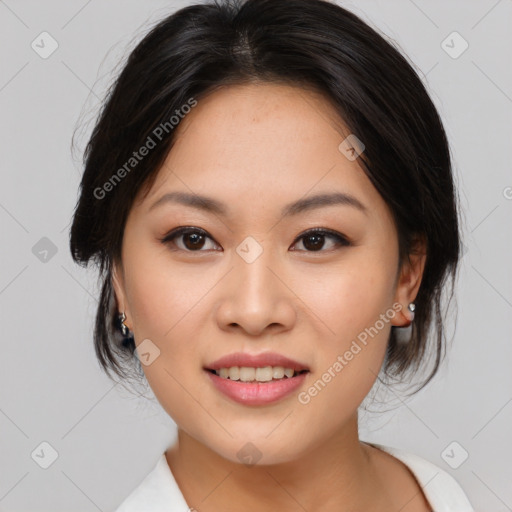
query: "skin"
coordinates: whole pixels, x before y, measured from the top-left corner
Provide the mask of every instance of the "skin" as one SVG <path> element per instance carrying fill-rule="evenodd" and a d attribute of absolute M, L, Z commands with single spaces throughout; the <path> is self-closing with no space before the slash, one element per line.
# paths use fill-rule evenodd
<path fill-rule="evenodd" d="M 421 251 L 399 268 L 397 232 L 389 209 L 356 161 L 351 161 L 337 148 L 349 133 L 326 99 L 314 92 L 289 86 L 265 83 L 224 87 L 202 98 L 176 129 L 177 139 L 148 194 L 139 194 L 127 218 L 120 262 L 114 265 L 114 285 L 119 312 L 124 310 L 137 344 L 148 338 L 161 352 L 143 371 L 159 402 L 178 425 L 178 440 L 166 453 L 167 461 L 189 506 L 201 511 L 270 510 L 417 512 L 431 510 L 420 488 L 407 467 L 393 457 L 358 440 L 357 411 L 382 366 L 391 325 L 406 326 L 410 321 L 407 305 L 416 298 L 426 257 Z M 311 369 L 300 392 L 308 388 L 348 349 L 355 338 L 397 302 L 403 307 L 308 405 L 299 403 L 296 391 L 281 401 L 263 406 L 248 406 L 234 402 L 217 391 L 202 367 L 229 353 L 243 351 L 253 354 L 274 351 L 306 364 Z M 350 205 L 329 205 L 281 219 L 280 212 L 286 204 L 313 194 L 335 191 L 352 194 L 368 209 L 365 213 Z M 175 191 L 206 195 L 224 203 L 230 212 L 226 217 L 168 201 L 151 208 L 164 194 Z M 344 247 L 326 235 L 318 251 L 311 250 L 311 239 L 297 238 L 311 228 L 329 228 L 347 237 L 352 244 Z M 177 226 L 193 226 L 206 231 L 208 238 L 195 250 L 186 235 L 162 244 L 161 239 Z M 248 235 L 255 239 L 264 252 L 249 264 L 235 250 Z M 236 454 L 249 441 L 263 454 L 255 466 L 246 466 Z"/>

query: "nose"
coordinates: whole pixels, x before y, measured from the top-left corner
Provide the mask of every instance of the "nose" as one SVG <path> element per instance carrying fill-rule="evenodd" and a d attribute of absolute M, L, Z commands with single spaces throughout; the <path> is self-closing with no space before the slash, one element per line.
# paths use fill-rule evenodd
<path fill-rule="evenodd" d="M 220 300 L 217 306 L 216 313 L 217 323 L 222 330 L 229 331 L 241 330 L 252 336 L 260 336 L 266 333 L 274 334 L 291 329 L 296 321 L 296 310 L 294 304 L 294 294 L 289 285 L 284 266 L 278 264 L 276 255 L 272 255 L 270 249 L 266 249 L 256 260 L 249 263 L 234 253 L 234 267 L 225 278 Z"/>

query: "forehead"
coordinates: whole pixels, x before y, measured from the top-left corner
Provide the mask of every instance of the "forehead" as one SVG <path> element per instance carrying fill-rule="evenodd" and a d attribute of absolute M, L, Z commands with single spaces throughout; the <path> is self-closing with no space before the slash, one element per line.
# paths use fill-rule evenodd
<path fill-rule="evenodd" d="M 185 115 L 176 129 L 174 145 L 143 203 L 153 204 L 157 197 L 170 190 L 218 197 L 223 202 L 238 202 L 247 206 L 267 209 L 273 204 L 279 207 L 311 192 L 345 192 L 372 200 L 378 200 L 378 194 L 356 161 L 348 160 L 338 147 L 350 133 L 329 101 L 317 92 L 287 85 L 265 83 L 223 87 L 201 98 L 193 109 Z"/>
<path fill-rule="evenodd" d="M 192 135 L 197 138 L 201 138 L 211 146 L 219 146 L 227 149 L 231 140 L 241 143 L 243 139 L 255 148 L 258 143 L 264 143 L 270 150 L 273 141 L 276 146 L 283 141 L 289 142 L 286 147 L 280 147 L 282 153 L 288 147 L 297 146 L 299 141 L 294 137 L 301 136 L 300 142 L 313 142 L 328 131 L 338 139 L 343 130 L 348 136 L 348 131 L 332 104 L 318 92 L 289 85 L 266 83 L 252 83 L 239 85 L 226 86 L 209 93 L 200 99 L 197 106 L 183 118 L 176 130 L 176 142 L 185 137 Z"/>

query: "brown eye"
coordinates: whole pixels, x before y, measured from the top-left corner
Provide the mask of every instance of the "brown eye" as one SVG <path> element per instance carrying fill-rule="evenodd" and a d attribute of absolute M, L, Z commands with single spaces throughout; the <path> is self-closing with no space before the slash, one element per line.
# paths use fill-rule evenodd
<path fill-rule="evenodd" d="M 321 229 L 314 230 L 311 230 L 299 237 L 295 242 L 302 241 L 303 246 L 307 252 L 321 252 L 324 248 L 326 244 L 326 239 L 330 239 L 335 242 L 330 243 L 328 248 L 325 252 L 337 246 L 349 246 L 350 242 L 341 234 L 329 230 Z"/>
<path fill-rule="evenodd" d="M 205 241 L 205 237 L 203 234 L 193 233 L 186 233 L 182 235 L 184 244 L 187 248 L 191 250 L 200 249 L 204 246 Z"/>
<path fill-rule="evenodd" d="M 211 237 L 202 229 L 190 227 L 181 227 L 172 231 L 161 240 L 162 243 L 175 245 L 176 249 L 188 252 L 205 252 L 209 250 L 217 250 L 217 246 Z M 347 246 L 351 245 L 347 238 L 336 232 L 318 228 L 320 229 L 311 230 L 298 237 L 294 243 L 294 247 L 301 240 L 304 248 L 299 250 L 310 252 L 327 252 L 341 246 Z M 208 248 L 208 241 L 213 243 Z"/>
<path fill-rule="evenodd" d="M 211 237 L 206 234 L 206 232 L 200 229 L 188 227 L 189 228 L 179 228 L 166 235 L 161 241 L 165 244 L 171 243 L 174 245 L 180 250 L 191 252 L 204 252 L 207 250 L 212 250 L 212 247 L 203 250 L 208 240 L 213 241 Z"/>

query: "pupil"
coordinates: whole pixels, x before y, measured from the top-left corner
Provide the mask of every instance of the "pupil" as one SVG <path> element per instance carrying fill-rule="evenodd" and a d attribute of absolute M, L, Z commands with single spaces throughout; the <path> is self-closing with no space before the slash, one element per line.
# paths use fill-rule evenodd
<path fill-rule="evenodd" d="M 190 249 L 194 249 L 201 248 L 204 242 L 204 238 L 203 235 L 195 233 L 184 234 L 184 241 L 186 246 Z M 189 245 L 186 241 L 190 241 L 192 242 L 190 246 Z"/>
<path fill-rule="evenodd" d="M 322 248 L 324 235 L 318 234 L 315 234 L 307 236 L 303 243 L 307 250 L 308 249 L 317 250 Z M 307 243 L 308 240 L 314 240 L 312 244 Z"/>

